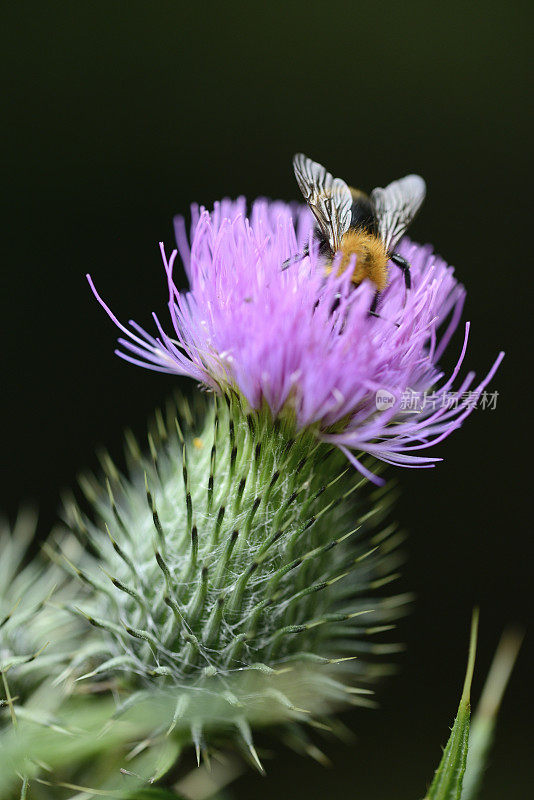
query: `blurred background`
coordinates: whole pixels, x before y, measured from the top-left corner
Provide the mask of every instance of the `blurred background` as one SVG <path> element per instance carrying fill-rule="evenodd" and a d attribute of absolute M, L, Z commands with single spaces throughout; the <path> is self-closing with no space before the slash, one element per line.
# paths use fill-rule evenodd
<path fill-rule="evenodd" d="M 40 507 L 42 537 L 56 519 L 60 489 L 73 485 L 79 469 L 96 466 L 95 446 L 103 442 L 119 460 L 126 425 L 142 436 L 147 415 L 174 389 L 178 380 L 135 369 L 113 356 L 116 331 L 91 295 L 84 276 L 88 271 L 119 317 L 150 325 L 150 311 L 165 312 L 166 290 L 157 241 L 173 244 L 172 217 L 195 201 L 208 205 L 223 196 L 298 198 L 291 166 L 292 153 L 301 149 L 353 184 L 368 190 L 414 170 L 428 182 L 428 199 L 411 232 L 416 240 L 430 241 L 457 270 L 468 291 L 466 317 L 473 322 L 467 365 L 484 374 L 501 348 L 508 354 L 491 388 L 499 392 L 496 410 L 476 411 L 464 429 L 438 448 L 445 461 L 436 470 L 396 472 L 403 494 L 396 513 L 409 530 L 405 574 L 398 589 L 415 591 L 419 600 L 398 631 L 408 650 L 398 658 L 400 673 L 382 688 L 380 710 L 355 712 L 344 717 L 358 737 L 355 745 L 326 744 L 333 766 L 328 771 L 265 740 L 275 753 L 266 781 L 249 774 L 237 784 L 237 797 L 293 797 L 296 785 L 308 800 L 329 797 L 410 800 L 423 796 L 452 724 L 464 672 L 471 608 L 481 604 L 481 633 L 474 692 L 477 696 L 503 627 L 510 622 L 527 623 L 533 571 L 531 471 L 527 451 L 532 399 L 526 360 L 533 351 L 525 336 L 532 307 L 529 156 L 532 19 L 530 3 L 336 3 L 293 2 L 206 4 L 127 2 L 16 2 L 6 7 L 3 79 L 7 139 L 2 149 L 5 194 L 3 246 L 2 453 L 1 510 L 13 519 L 20 504 L 30 500 Z M 502 711 L 484 795 L 487 800 L 524 797 L 531 786 L 530 646 L 528 636 Z M 450 364 L 460 343 L 451 345 Z"/>

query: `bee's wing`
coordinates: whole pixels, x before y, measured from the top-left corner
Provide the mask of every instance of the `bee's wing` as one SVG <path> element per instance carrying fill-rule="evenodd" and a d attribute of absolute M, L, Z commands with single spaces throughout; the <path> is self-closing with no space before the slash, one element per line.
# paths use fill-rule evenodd
<path fill-rule="evenodd" d="M 419 175 L 410 175 L 393 182 L 385 188 L 375 188 L 371 193 L 371 201 L 377 222 L 378 232 L 386 247 L 387 252 L 391 252 L 395 245 L 405 232 L 419 209 L 424 199 L 426 191 L 425 181 Z"/>
<path fill-rule="evenodd" d="M 300 153 L 294 156 L 293 163 L 296 179 L 301 191 L 321 230 L 329 242 L 332 253 L 336 252 L 340 246 L 342 236 L 349 229 L 351 218 L 352 197 L 348 186 L 342 179 L 334 178 L 323 166 Z"/>

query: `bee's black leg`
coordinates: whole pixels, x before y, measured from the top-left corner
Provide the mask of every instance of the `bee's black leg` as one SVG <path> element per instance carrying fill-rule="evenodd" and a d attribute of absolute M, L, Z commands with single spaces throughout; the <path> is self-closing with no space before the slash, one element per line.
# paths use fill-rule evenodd
<path fill-rule="evenodd" d="M 369 311 L 369 315 L 377 317 L 379 317 L 380 316 L 376 313 L 380 297 L 380 292 L 376 291 L 370 308 Z"/>
<path fill-rule="evenodd" d="M 411 268 L 409 262 L 402 256 L 394 251 L 389 257 L 392 262 L 403 272 L 405 283 L 406 289 L 409 290 L 411 289 L 411 274 L 410 270 Z"/>
<path fill-rule="evenodd" d="M 293 264 L 303 259 L 309 255 L 309 247 L 310 246 L 306 245 L 302 252 L 296 254 L 285 260 L 282 264 L 282 270 L 285 270 Z"/>
<path fill-rule="evenodd" d="M 379 319 L 386 319 L 380 315 L 377 311 L 378 304 L 380 299 L 380 291 L 376 291 L 370 308 L 368 313 L 369 315 Z M 392 324 L 399 328 L 400 324 L 396 322 L 392 322 Z"/>

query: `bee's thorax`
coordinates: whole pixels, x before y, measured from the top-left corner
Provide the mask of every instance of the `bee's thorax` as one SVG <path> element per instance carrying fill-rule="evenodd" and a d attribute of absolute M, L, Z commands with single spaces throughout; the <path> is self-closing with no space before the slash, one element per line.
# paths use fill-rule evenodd
<path fill-rule="evenodd" d="M 380 292 L 386 287 L 388 274 L 387 264 L 389 259 L 384 244 L 378 236 L 363 229 L 350 228 L 343 236 L 340 248 L 341 257 L 340 268 L 340 273 L 345 271 L 357 257 L 352 276 L 353 284 L 359 284 L 366 278 L 370 279 Z"/>

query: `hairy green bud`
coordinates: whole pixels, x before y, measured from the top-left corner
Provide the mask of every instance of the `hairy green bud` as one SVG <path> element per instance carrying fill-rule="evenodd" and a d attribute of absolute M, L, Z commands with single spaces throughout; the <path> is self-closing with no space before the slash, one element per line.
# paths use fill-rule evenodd
<path fill-rule="evenodd" d="M 245 414 L 236 395 L 203 403 L 199 414 L 194 414 L 186 401 L 179 402 L 184 431 L 173 409 L 168 409 L 166 420 L 158 413 L 150 430 L 146 456 L 129 434 L 129 476 L 123 477 L 107 456 L 103 460 L 106 475 L 103 483 L 86 476 L 81 485 L 97 516 L 87 515 L 71 504 L 69 522 L 86 540 L 91 551 L 74 567 L 87 596 L 70 609 L 94 631 L 83 650 L 73 658 L 69 674 L 78 685 L 111 686 L 120 699 L 119 712 L 156 691 L 170 712 L 166 731 L 194 744 L 198 752 L 213 739 L 232 730 L 257 763 L 249 725 L 310 720 L 346 702 L 368 704 L 367 688 L 382 668 L 372 660 L 395 647 L 368 638 L 381 633 L 399 613 L 404 599 L 380 596 L 399 560 L 393 551 L 399 539 L 394 527 L 383 528 L 383 520 L 393 496 L 389 490 L 372 487 L 352 470 L 336 448 L 318 442 L 312 431 L 296 434 L 291 418 L 273 422 L 268 411 Z"/>
<path fill-rule="evenodd" d="M 20 512 L 13 529 L 4 520 L 0 525 L 0 670 L 2 676 L 3 704 L 10 705 L 9 696 L 14 690 L 18 696 L 26 696 L 57 665 L 69 656 L 72 644 L 80 627 L 57 605 L 74 599 L 76 589 L 68 579 L 64 570 L 40 557 L 29 559 L 29 552 L 36 533 L 37 516 L 31 510 L 27 509 Z M 66 554 L 78 559 L 82 548 L 74 536 L 57 531 L 57 535 Z"/>

